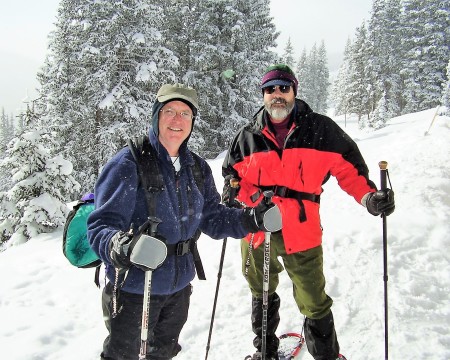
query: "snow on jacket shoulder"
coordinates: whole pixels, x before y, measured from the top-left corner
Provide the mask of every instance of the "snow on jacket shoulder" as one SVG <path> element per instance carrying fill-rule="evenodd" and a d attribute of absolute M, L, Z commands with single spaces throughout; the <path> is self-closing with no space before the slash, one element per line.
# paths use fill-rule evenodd
<path fill-rule="evenodd" d="M 168 244 L 175 244 L 193 237 L 198 228 L 212 238 L 220 239 L 228 236 L 238 238 L 244 236 L 246 232 L 241 223 L 242 210 L 228 209 L 220 203 L 220 196 L 217 191 L 210 167 L 204 160 L 200 158 L 200 163 L 204 177 L 203 190 L 198 188 L 192 173 L 193 155 L 185 145 L 180 148 L 180 171 L 176 174 L 166 150 L 159 142 L 154 133 L 150 130 L 150 142 L 158 153 L 158 164 L 164 180 L 165 189 L 156 195 L 156 216 L 162 220 L 158 227 L 158 234 L 165 239 Z M 114 282 L 114 271 L 108 252 L 109 240 L 118 231 L 128 231 L 132 225 L 135 230 L 146 221 L 149 214 L 144 191 L 139 184 L 137 165 L 127 147 L 118 152 L 105 166 L 100 175 L 95 186 L 96 209 L 92 212 L 88 220 L 88 236 L 92 247 L 106 265 L 106 274 L 110 281 Z M 196 274 L 192 253 L 181 256 L 169 255 L 161 267 L 153 271 L 152 294 L 171 294 L 187 286 Z M 144 289 L 144 272 L 132 266 L 122 290 L 129 292 L 142 294 Z"/>
<path fill-rule="evenodd" d="M 368 169 L 356 144 L 334 121 L 327 117 L 313 112 L 304 101 L 296 99 L 292 125 L 286 138 L 283 149 L 279 149 L 275 136 L 266 123 L 266 111 L 262 108 L 255 116 L 252 122 L 241 128 L 232 143 L 223 165 L 223 174 L 233 173 L 241 179 L 238 199 L 253 207 L 259 200 L 258 195 L 261 187 L 279 186 L 305 193 L 318 195 L 322 194 L 322 185 L 330 175 L 336 177 L 339 185 L 359 203 L 365 194 L 376 189 L 375 185 L 368 179 Z M 279 205 L 283 219 L 283 235 L 287 253 L 302 251 L 318 246 L 322 241 L 322 232 L 320 224 L 319 203 L 303 199 L 304 210 L 296 199 L 275 196 L 273 201 Z M 301 210 L 304 211 L 307 221 L 300 221 Z M 256 243 L 262 242 L 262 234 L 257 234 Z"/>

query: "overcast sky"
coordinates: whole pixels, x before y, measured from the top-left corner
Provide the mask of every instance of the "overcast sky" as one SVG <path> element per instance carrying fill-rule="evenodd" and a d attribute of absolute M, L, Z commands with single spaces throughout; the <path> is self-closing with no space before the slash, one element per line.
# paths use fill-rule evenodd
<path fill-rule="evenodd" d="M 20 107 L 24 107 L 21 101 L 27 97 L 32 98 L 36 96 L 35 89 L 38 85 L 35 75 L 44 62 L 47 49 L 47 36 L 52 29 L 55 21 L 59 0 L 0 0 L 0 108 L 4 107 L 6 112 L 17 114 Z M 279 53 L 283 52 L 289 37 L 298 57 L 304 48 L 308 51 L 315 42 L 318 46 L 323 39 L 328 53 L 330 67 L 338 66 L 348 37 L 353 37 L 356 27 L 361 25 L 363 21 L 369 19 L 372 0 L 272 0 L 271 11 L 277 30 L 281 32 L 278 41 Z"/>

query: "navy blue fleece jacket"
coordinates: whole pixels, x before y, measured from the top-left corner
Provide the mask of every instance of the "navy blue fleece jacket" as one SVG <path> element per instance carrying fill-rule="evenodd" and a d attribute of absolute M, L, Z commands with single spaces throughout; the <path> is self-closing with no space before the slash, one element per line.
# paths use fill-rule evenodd
<path fill-rule="evenodd" d="M 202 193 L 198 188 L 193 176 L 191 168 L 195 161 L 187 147 L 187 142 L 183 143 L 179 150 L 181 170 L 176 174 L 166 149 L 162 146 L 151 128 L 149 134 L 151 144 L 158 154 L 159 167 L 164 179 L 165 189 L 156 195 L 156 216 L 162 220 L 158 228 L 158 234 L 165 238 L 168 244 L 174 244 L 192 237 L 198 228 L 207 235 L 215 239 L 221 239 L 225 237 L 242 238 L 248 233 L 242 224 L 243 210 L 228 208 L 220 203 L 220 196 L 216 189 L 210 166 L 202 159 L 201 166 L 204 177 L 204 188 Z M 139 185 L 137 166 L 129 149 L 125 147 L 114 156 L 104 167 L 95 186 L 95 202 L 96 208 L 91 214 L 88 220 L 88 237 L 92 247 L 106 265 L 106 276 L 113 283 L 115 271 L 108 252 L 110 239 L 118 231 L 128 232 L 133 223 L 134 231 L 145 222 L 148 216 L 148 210 L 144 192 Z M 153 271 L 152 284 L 152 294 L 170 294 L 178 291 L 188 285 L 195 275 L 195 269 L 192 253 L 181 256 L 169 255 L 161 267 Z M 144 294 L 144 272 L 132 265 L 122 290 L 133 293 Z"/>

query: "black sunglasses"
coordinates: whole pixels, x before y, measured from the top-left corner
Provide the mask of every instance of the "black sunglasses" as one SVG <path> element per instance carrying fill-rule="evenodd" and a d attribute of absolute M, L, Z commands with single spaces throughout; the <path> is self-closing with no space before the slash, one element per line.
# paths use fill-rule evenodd
<path fill-rule="evenodd" d="M 286 85 L 283 85 L 279 86 L 270 86 L 263 89 L 265 94 L 271 94 L 275 92 L 276 88 L 280 88 L 278 89 L 283 93 L 289 93 L 291 88 L 291 86 Z"/>

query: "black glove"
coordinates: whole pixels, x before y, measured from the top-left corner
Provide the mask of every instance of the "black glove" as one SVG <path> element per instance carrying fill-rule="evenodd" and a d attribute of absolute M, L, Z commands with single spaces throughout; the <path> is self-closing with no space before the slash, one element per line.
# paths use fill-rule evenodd
<path fill-rule="evenodd" d="M 367 197 L 366 202 L 366 206 L 369 213 L 375 216 L 377 216 L 383 213 L 387 216 L 393 213 L 395 209 L 394 192 L 390 188 L 385 190 L 379 190 L 375 192 L 370 193 Z"/>
<path fill-rule="evenodd" d="M 240 208 L 242 207 L 240 203 L 235 199 L 238 194 L 240 187 L 238 184 L 237 187 L 235 187 L 231 186 L 231 181 L 235 178 L 232 174 L 228 175 L 224 178 L 224 184 L 222 196 L 222 203 L 226 205 L 228 207 Z"/>
<path fill-rule="evenodd" d="M 263 199 L 256 208 L 245 208 L 243 216 L 243 224 L 245 228 L 248 232 L 254 233 L 258 231 L 271 232 L 275 232 L 281 230 L 281 214 L 277 206 L 272 203 L 268 203 Z"/>
<path fill-rule="evenodd" d="M 131 266 L 130 257 L 131 252 L 130 250 L 130 246 L 133 241 L 133 236 L 129 233 L 124 233 L 123 231 L 119 231 L 112 237 L 109 243 L 109 253 L 112 263 L 116 268 L 123 269 L 127 269 Z"/>

